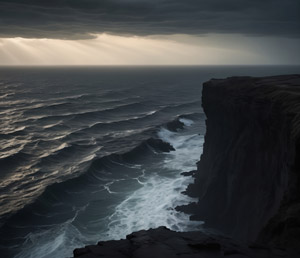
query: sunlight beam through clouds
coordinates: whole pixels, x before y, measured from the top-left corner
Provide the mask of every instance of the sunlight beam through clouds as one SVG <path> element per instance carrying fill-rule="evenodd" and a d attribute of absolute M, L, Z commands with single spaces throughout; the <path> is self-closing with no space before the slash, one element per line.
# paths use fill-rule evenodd
<path fill-rule="evenodd" d="M 41 39 L 9 38 L 4 38 L 0 39 L 0 65 L 182 65 L 247 64 L 263 64 L 274 63 L 274 60 L 269 60 L 268 56 L 261 55 L 258 50 L 250 49 L 252 47 L 235 44 L 233 40 L 223 46 L 219 44 L 220 40 L 218 35 L 203 37 L 198 37 L 186 35 L 157 36 L 145 37 L 135 36 L 129 37 L 105 34 L 98 34 L 95 39 L 77 40 Z"/>

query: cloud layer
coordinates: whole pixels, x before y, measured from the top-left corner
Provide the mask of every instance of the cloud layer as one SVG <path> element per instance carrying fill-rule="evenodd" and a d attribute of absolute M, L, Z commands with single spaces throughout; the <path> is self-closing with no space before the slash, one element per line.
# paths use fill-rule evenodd
<path fill-rule="evenodd" d="M 300 4 L 299 0 L 203 0 L 53 0 L 49 1 L 39 0 L 0 0 L 0 37 L 52 38 L 65 39 L 82 39 L 93 38 L 93 34 L 105 33 L 137 35 L 142 36 L 149 35 L 182 34 L 201 35 L 211 33 L 241 34 L 255 36 L 300 37 Z"/>

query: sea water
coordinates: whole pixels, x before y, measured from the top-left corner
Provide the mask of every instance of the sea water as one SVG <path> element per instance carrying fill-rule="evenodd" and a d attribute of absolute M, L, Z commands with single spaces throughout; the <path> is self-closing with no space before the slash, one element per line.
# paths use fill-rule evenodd
<path fill-rule="evenodd" d="M 177 231 L 201 230 L 202 221 L 190 221 L 188 215 L 175 210 L 176 206 L 186 204 L 196 200 L 182 194 L 189 183 L 193 182 L 193 178 L 184 176 L 180 173 L 194 170 L 202 152 L 205 132 L 205 117 L 201 105 L 202 83 L 211 78 L 220 78 L 241 75 L 261 76 L 282 74 L 299 73 L 300 67 L 278 66 L 211 66 L 201 67 L 6 67 L 0 68 L 0 248 L 0 253 L 6 257 L 70 257 L 74 248 L 111 239 L 120 239 L 134 231 L 164 226 Z M 158 145 L 152 145 L 150 139 L 160 140 L 171 145 L 174 149 L 167 153 Z"/>

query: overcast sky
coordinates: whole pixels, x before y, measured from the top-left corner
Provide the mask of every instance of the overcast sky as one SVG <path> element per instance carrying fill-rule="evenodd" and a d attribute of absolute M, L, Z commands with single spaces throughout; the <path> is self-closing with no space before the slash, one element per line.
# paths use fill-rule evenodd
<path fill-rule="evenodd" d="M 0 64 L 154 64 L 300 64 L 300 0 L 294 0 L 115 0 L 0 0 Z"/>

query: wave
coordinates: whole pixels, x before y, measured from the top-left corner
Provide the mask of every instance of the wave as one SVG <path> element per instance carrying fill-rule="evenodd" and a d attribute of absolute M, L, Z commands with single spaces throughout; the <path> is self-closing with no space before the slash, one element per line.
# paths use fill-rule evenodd
<path fill-rule="evenodd" d="M 99 110 L 99 104 L 100 103 L 93 103 L 89 102 L 89 107 L 97 104 L 97 108 L 95 105 L 95 109 L 91 110 L 90 109 L 84 110 L 78 108 L 82 106 L 77 103 L 70 102 L 56 103 L 50 103 L 47 105 L 43 103 L 31 108 L 24 111 L 24 115 L 27 117 L 33 116 L 37 116 L 37 119 L 40 119 L 55 116 L 55 117 L 66 118 L 72 116 L 78 116 L 79 119 L 83 114 L 87 118 L 86 116 L 92 116 L 99 115 L 102 113 L 123 112 L 123 113 L 135 111 L 140 108 L 144 108 L 147 103 L 133 102 L 125 103 L 125 104 L 119 101 L 105 101 L 100 104 L 104 104 L 105 108 Z M 60 110 L 60 115 L 52 115 L 56 110 Z M 107 108 L 109 104 L 111 104 L 114 106 Z"/>
<path fill-rule="evenodd" d="M 29 154 L 23 153 L 22 151 L 18 151 L 20 152 L 15 153 L 0 159 L 0 166 L 2 171 L 1 176 L 3 176 L 3 172 L 4 173 L 8 173 L 8 170 L 12 170 L 17 167 L 21 164 L 27 161 L 29 161 L 32 156 Z"/>
<path fill-rule="evenodd" d="M 101 146 L 80 145 L 76 144 L 71 144 L 63 143 L 53 149 L 50 149 L 42 154 L 39 158 L 38 162 L 34 166 L 42 169 L 45 171 L 50 171 L 56 168 L 58 169 L 64 164 L 74 164 L 73 165 L 80 163 L 85 160 L 87 156 L 89 156 L 94 153 L 101 149 Z M 77 161 L 74 162 L 74 158 L 77 158 Z"/>
<path fill-rule="evenodd" d="M 13 121 L 10 122 L 11 130 L 6 129 L 1 135 L 3 138 L 7 138 L 17 136 L 24 136 L 29 133 L 43 130 L 43 133 L 63 133 L 67 137 L 78 136 L 78 134 L 90 133 L 93 134 L 103 133 L 114 130 L 118 131 L 119 129 L 124 130 L 134 129 L 150 127 L 158 120 L 165 119 L 174 113 L 175 114 L 182 113 L 182 109 L 193 106 L 198 109 L 198 102 L 193 102 L 165 107 L 157 107 L 154 111 L 153 108 L 154 103 L 150 101 L 146 102 L 138 102 L 128 103 L 109 108 L 93 110 L 92 111 L 82 110 L 78 112 L 75 110 L 70 112 L 71 107 L 66 109 L 70 110 L 65 114 L 58 113 L 50 110 L 47 115 L 42 114 L 40 107 L 36 109 L 36 114 L 33 116 L 24 115 L 16 117 Z M 71 103 L 65 102 L 67 103 L 55 103 L 51 105 L 60 107 L 64 105 L 68 106 Z M 168 129 L 172 130 L 171 127 L 175 125 L 170 124 Z M 24 126 L 25 122 L 30 124 L 30 126 Z M 101 118 L 101 122 L 99 124 L 99 118 Z M 76 128 L 75 130 L 71 128 Z"/>
<path fill-rule="evenodd" d="M 114 121 L 104 122 L 97 122 L 87 127 L 82 128 L 76 131 L 72 132 L 67 136 L 71 137 L 73 135 L 89 133 L 90 134 L 102 134 L 111 131 L 118 132 L 116 131 L 133 130 L 137 130 L 140 128 L 160 127 L 160 124 L 156 124 L 161 120 L 165 120 L 173 115 L 167 114 L 162 110 L 159 109 L 154 111 L 144 113 L 138 116 L 123 119 Z M 183 124 L 179 120 L 180 117 L 175 116 L 176 118 L 170 122 L 162 125 L 168 127 L 166 128 L 172 131 L 183 128 Z M 204 114 L 196 113 L 184 115 L 182 116 L 190 117 L 191 119 L 204 116 Z M 178 112 L 175 110 L 175 114 Z"/>
<path fill-rule="evenodd" d="M 25 126 L 20 126 L 22 127 L 12 128 L 6 128 L 4 132 L 0 133 L 0 136 L 3 137 L 12 136 L 24 134 L 24 132 L 27 127 Z"/>
<path fill-rule="evenodd" d="M 197 100 L 198 101 L 193 101 L 189 102 L 181 103 L 173 105 L 164 106 L 162 109 L 162 111 L 166 112 L 170 110 L 177 109 L 175 110 L 186 108 L 196 107 L 198 111 L 201 105 L 201 101 Z"/>
<path fill-rule="evenodd" d="M 133 231 L 164 225 L 178 231 L 194 230 L 202 226 L 202 222 L 188 221 L 188 215 L 178 212 L 174 208 L 179 205 L 193 201 L 189 197 L 179 194 L 193 178 L 180 176 L 181 171 L 191 166 L 195 167 L 195 162 L 199 157 L 199 145 L 203 144 L 203 138 L 197 134 L 182 134 L 179 129 L 175 132 L 168 131 L 165 124 L 159 128 L 157 137 L 148 138 L 130 151 L 122 154 L 112 154 L 102 158 L 95 159 L 84 174 L 76 178 L 49 187 L 39 199 L 39 210 L 33 206 L 28 210 L 34 210 L 38 215 L 35 220 L 49 214 L 49 210 L 43 210 L 61 200 L 58 207 L 70 205 L 69 213 L 59 213 L 61 208 L 57 208 L 56 213 L 51 218 L 47 217 L 47 223 L 61 226 L 54 226 L 23 237 L 33 242 L 24 244 L 24 250 L 18 257 L 29 257 L 32 253 L 49 257 L 54 255 L 67 256 L 71 254 L 66 251 L 78 246 L 95 242 L 99 240 L 112 239 L 118 239 Z M 193 126 L 193 121 L 185 117 L 177 117 L 184 126 Z M 56 240 L 49 242 L 50 234 Z M 193 161 L 187 165 L 188 160 Z M 74 208 L 74 199 L 76 204 Z"/>
<path fill-rule="evenodd" d="M 82 95 L 75 96 L 55 98 L 50 98 L 44 101 L 31 99 L 29 100 L 24 99 L 22 100 L 16 100 L 6 101 L 7 103 L 1 102 L 0 106 L 0 110 L 3 109 L 3 112 L 0 112 L 0 115 L 4 115 L 4 119 L 9 112 L 11 117 L 13 115 L 18 115 L 18 119 L 16 121 L 20 123 L 31 122 L 39 122 L 48 119 L 66 119 L 71 118 L 75 115 L 79 115 L 86 114 L 94 112 L 99 112 L 107 110 L 113 111 L 114 107 L 120 107 L 132 103 L 136 103 L 137 97 L 132 97 L 112 100 L 99 98 L 99 96 L 95 96 L 87 94 L 80 94 Z M 79 101 L 81 97 L 86 97 L 86 99 L 82 99 L 83 103 Z"/>
<path fill-rule="evenodd" d="M 96 173 L 100 173 L 106 169 L 110 170 L 110 167 L 114 167 L 118 164 L 133 164 L 137 163 L 139 159 L 162 152 L 169 152 L 174 150 L 174 148 L 170 143 L 166 142 L 161 139 L 153 137 L 151 137 L 141 142 L 139 145 L 124 153 L 118 154 L 111 154 L 107 156 L 101 158 L 97 158 L 92 161 L 88 169 L 82 174 L 78 177 L 59 183 L 54 183 L 56 189 L 57 185 L 62 185 L 62 188 L 65 189 L 65 184 L 68 186 L 72 185 L 72 182 L 79 182 L 90 181 L 89 177 L 90 178 L 94 179 Z M 82 146 L 74 144 L 70 145 L 63 143 L 55 149 L 41 158 L 39 162 L 34 166 L 44 166 L 53 164 L 53 161 L 58 162 L 61 160 L 65 160 L 73 154 L 85 153 L 89 148 L 91 146 Z M 17 166 L 19 162 L 28 160 L 33 156 L 20 152 L 9 157 L 0 160 L 0 166 L 2 167 Z M 178 121 L 178 117 L 172 122 L 168 123 L 161 126 L 161 127 L 165 127 L 172 123 L 174 129 L 175 121 Z M 52 186 L 48 186 L 44 192 L 53 192 Z M 178 128 L 182 128 L 180 124 L 178 122 Z"/>
<path fill-rule="evenodd" d="M 0 99 L 4 99 L 15 94 L 11 93 L 5 93 L 2 95 L 0 95 Z M 0 85 L 1 85 L 1 84 L 0 83 Z"/>
<path fill-rule="evenodd" d="M 43 241 L 47 242 L 44 247 L 50 248 L 47 252 L 52 253 L 62 248 L 67 242 L 72 233 L 76 231 L 78 235 L 74 237 L 79 241 L 76 246 L 98 240 L 100 232 L 108 232 L 106 236 L 113 235 L 115 239 L 119 226 L 113 221 L 116 215 L 110 218 L 110 222 L 103 222 L 122 208 L 120 200 L 124 201 L 123 206 L 134 200 L 144 202 L 146 197 L 146 192 L 137 198 L 139 191 L 133 198 L 125 199 L 126 195 L 133 191 L 138 191 L 141 187 L 148 191 L 150 180 L 159 181 L 159 177 L 150 179 L 146 168 L 159 161 L 165 155 L 172 155 L 177 152 L 178 145 L 174 142 L 160 133 L 165 131 L 175 135 L 185 127 L 192 124 L 190 118 L 199 115 L 195 113 L 175 117 L 172 121 L 156 126 L 156 130 L 143 128 L 139 137 L 135 130 L 130 131 L 130 137 L 142 140 L 138 145 L 122 153 L 115 152 L 102 157 L 95 155 L 87 158 L 81 174 L 70 179 L 65 178 L 63 182 L 57 182 L 47 186 L 43 192 L 32 203 L 28 204 L 10 216 L 2 226 L 0 237 L 2 242 L 4 236 L 10 244 L 20 245 L 23 241 L 20 239 L 28 239 L 22 245 L 25 249 L 20 257 L 27 257 L 24 251 L 29 245 L 32 253 L 36 249 L 27 241 L 37 241 L 36 245 L 44 250 L 42 240 L 36 237 L 40 234 L 44 235 Z M 79 163 L 83 162 L 83 157 L 87 157 L 86 152 L 91 150 L 89 145 L 62 144 L 53 149 L 38 162 L 35 167 L 53 170 L 53 164 L 72 160 L 73 155 L 79 157 L 81 152 L 82 157 L 78 159 Z M 172 198 L 178 193 L 178 186 L 182 183 L 180 180 L 175 182 L 167 178 L 161 181 L 161 185 L 155 190 L 149 190 L 157 193 L 157 201 L 164 192 L 159 192 L 160 187 L 176 189 Z M 175 229 L 179 228 L 183 220 L 187 220 L 172 210 L 170 225 Z M 62 237 L 61 234 L 68 234 L 67 239 L 60 239 L 55 248 L 52 243 L 49 247 L 49 231 L 55 231 L 55 237 Z M 172 207 L 170 203 L 163 208 L 164 212 Z M 178 203 L 186 201 L 185 197 L 179 197 Z M 105 228 L 108 224 L 112 227 L 110 232 Z M 85 208 L 84 216 L 80 215 L 84 206 Z M 124 136 L 120 135 L 120 139 L 115 142 L 120 142 Z M 123 139 L 128 145 L 129 139 Z M 132 230 L 131 221 L 128 230 Z M 94 232 L 95 224 L 99 228 Z M 63 225 L 68 225 L 61 232 Z M 148 134 L 153 136 L 144 139 Z M 150 116 L 157 115 L 154 111 Z M 98 209 L 103 206 L 103 211 Z M 66 223 L 72 219 L 72 223 Z M 66 162 L 67 167 L 71 165 Z M 145 130 L 150 130 L 146 134 Z M 62 168 L 61 163 L 58 167 Z"/>

